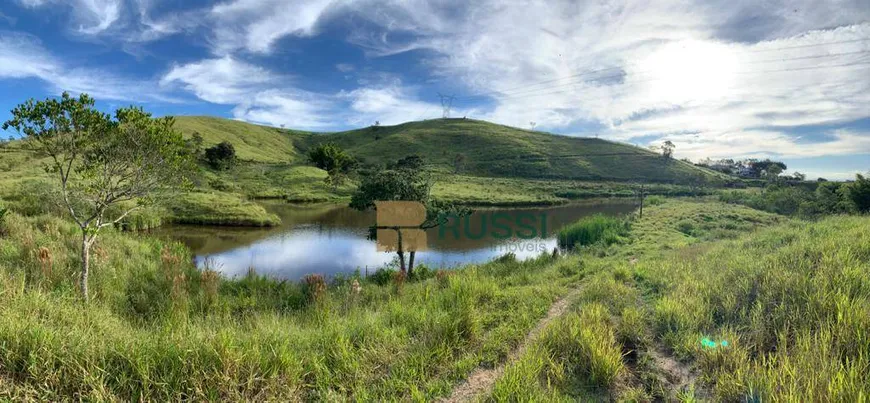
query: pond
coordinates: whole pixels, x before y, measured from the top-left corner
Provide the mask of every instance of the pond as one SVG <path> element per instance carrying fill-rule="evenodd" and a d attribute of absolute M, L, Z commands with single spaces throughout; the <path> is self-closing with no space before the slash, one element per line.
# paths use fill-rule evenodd
<path fill-rule="evenodd" d="M 370 273 L 394 262 L 397 254 L 378 251 L 375 242 L 367 239 L 368 228 L 375 223 L 375 212 L 360 212 L 341 205 L 299 205 L 267 203 L 266 208 L 282 217 L 282 225 L 271 228 L 250 228 L 174 225 L 164 227 L 157 231 L 158 235 L 178 240 L 187 245 L 195 255 L 200 268 L 206 265 L 230 277 L 244 275 L 252 267 L 257 273 L 283 279 L 295 280 L 312 273 L 328 276 L 352 272 Z M 417 252 L 415 265 L 422 263 L 432 268 L 447 268 L 469 263 L 484 263 L 512 251 L 520 260 L 551 252 L 557 245 L 555 237 L 559 229 L 583 217 L 595 214 L 620 215 L 633 211 L 635 206 L 631 201 L 609 199 L 548 207 L 476 209 L 470 217 L 452 221 L 448 226 L 426 230 L 428 250 Z"/>

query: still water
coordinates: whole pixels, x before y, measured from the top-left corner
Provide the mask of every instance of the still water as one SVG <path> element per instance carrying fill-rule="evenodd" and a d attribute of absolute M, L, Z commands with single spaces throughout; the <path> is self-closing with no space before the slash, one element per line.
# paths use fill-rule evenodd
<path fill-rule="evenodd" d="M 375 224 L 375 212 L 359 212 L 342 205 L 323 205 L 309 206 L 269 203 L 265 207 L 282 218 L 281 226 L 266 229 L 175 225 L 161 228 L 158 233 L 181 241 L 191 249 L 201 267 L 207 262 L 213 268 L 230 277 L 243 275 L 252 267 L 258 273 L 278 278 L 294 280 L 312 272 L 329 276 L 341 273 L 372 272 L 393 262 L 397 254 L 377 251 L 375 242 L 367 239 L 368 227 Z M 525 208 L 478 209 L 469 217 L 448 227 L 427 230 L 428 250 L 417 252 L 416 264 L 423 263 L 434 268 L 445 268 L 467 263 L 483 263 L 512 251 L 521 260 L 551 251 L 557 246 L 555 235 L 560 228 L 582 217 L 598 213 L 620 215 L 633 211 L 634 205 L 627 201 L 604 200 L 549 207 Z M 493 227 L 493 217 L 497 217 L 499 226 Z"/>

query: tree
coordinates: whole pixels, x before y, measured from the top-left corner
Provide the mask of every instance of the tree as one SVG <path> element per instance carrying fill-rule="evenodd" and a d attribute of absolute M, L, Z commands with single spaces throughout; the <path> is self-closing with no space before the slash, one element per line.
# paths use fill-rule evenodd
<path fill-rule="evenodd" d="M 662 151 L 662 154 L 664 158 L 668 159 L 672 158 L 674 150 L 676 147 L 672 141 L 668 140 L 663 143 L 661 147 Z"/>
<path fill-rule="evenodd" d="M 775 164 L 771 164 L 763 171 L 764 175 L 770 183 L 776 182 L 779 178 L 779 175 L 782 173 L 783 169 L 781 165 Z"/>
<path fill-rule="evenodd" d="M 327 143 L 319 145 L 310 151 L 308 155 L 309 161 L 317 167 L 326 171 L 328 174 L 324 181 L 335 190 L 339 186 L 347 181 L 349 175 L 357 165 L 356 160 L 335 144 L 331 143 Z"/>
<path fill-rule="evenodd" d="M 226 170 L 232 168 L 236 162 L 236 153 L 233 145 L 227 141 L 224 141 L 212 147 L 205 149 L 205 159 L 209 166 L 216 170 Z"/>
<path fill-rule="evenodd" d="M 428 174 L 419 169 L 398 168 L 382 170 L 371 175 L 365 177 L 352 197 L 350 207 L 359 210 L 366 210 L 374 208 L 376 201 L 416 201 L 422 203 L 426 209 L 426 220 L 418 227 L 422 230 L 433 228 L 446 223 L 450 216 L 459 217 L 470 214 L 469 210 L 446 203 L 431 199 L 430 192 L 433 182 Z M 412 275 L 416 250 L 409 251 L 409 261 L 406 269 L 405 258 L 405 251 L 402 246 L 400 233 L 400 241 L 396 252 L 400 263 L 400 270 L 403 274 Z M 370 231 L 370 238 L 374 237 L 376 228 L 372 227 Z"/>
<path fill-rule="evenodd" d="M 771 172 L 775 172 L 777 176 L 783 171 L 787 170 L 787 167 L 785 163 L 768 159 L 762 161 L 754 159 L 746 160 L 746 165 L 752 172 L 752 176 L 759 178 L 770 175 Z"/>
<path fill-rule="evenodd" d="M 320 144 L 308 153 L 309 161 L 315 166 L 328 172 L 335 170 L 342 171 L 346 173 L 350 171 L 354 164 L 354 159 L 342 149 L 333 143 Z"/>
<path fill-rule="evenodd" d="M 25 136 L 25 145 L 40 154 L 51 158 L 45 169 L 59 181 L 62 203 L 69 214 L 81 230 L 81 257 L 80 288 L 85 302 L 89 297 L 88 286 L 90 250 L 102 228 L 117 224 L 133 211 L 150 202 L 154 193 L 162 189 L 190 184 L 186 174 L 191 171 L 190 152 L 180 132 L 173 129 L 174 118 L 152 118 L 150 114 L 137 107 L 119 108 L 113 117 L 95 110 L 93 98 L 83 93 L 77 99 L 64 92 L 60 99 L 51 98 L 41 101 L 30 100 L 12 109 L 12 118 L 3 124 L 3 129 L 13 128 Z M 131 208 L 127 202 L 136 202 Z"/>
<path fill-rule="evenodd" d="M 802 182 L 806 180 L 806 175 L 800 172 L 797 171 L 793 173 L 792 176 L 796 181 L 800 181 Z"/>
<path fill-rule="evenodd" d="M 203 149 L 204 139 L 201 134 L 197 131 L 195 131 L 192 136 L 188 141 L 188 146 L 191 150 L 195 158 L 200 158 L 203 153 Z"/>
<path fill-rule="evenodd" d="M 866 213 L 870 212 L 870 177 L 865 177 L 860 174 L 856 174 L 856 178 L 855 181 L 848 185 L 848 195 L 858 212 L 862 213 Z"/>

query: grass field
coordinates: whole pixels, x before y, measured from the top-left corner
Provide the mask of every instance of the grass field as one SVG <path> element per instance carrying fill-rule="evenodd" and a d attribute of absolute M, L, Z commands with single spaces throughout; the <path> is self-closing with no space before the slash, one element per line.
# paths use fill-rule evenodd
<path fill-rule="evenodd" d="M 833 217 L 814 223 L 790 221 L 740 237 L 746 228 L 769 225 L 780 220 L 763 212 L 743 215 L 741 211 L 709 208 L 718 204 L 678 204 L 679 208 L 653 207 L 633 230 L 637 238 L 587 278 L 571 313 L 552 325 L 527 353 L 509 367 L 488 398 L 494 401 L 568 401 L 598 399 L 641 401 L 657 399 L 691 401 L 863 401 L 870 393 L 870 378 L 866 369 L 870 366 L 870 217 Z"/>
<path fill-rule="evenodd" d="M 349 280 L 338 279 L 322 287 L 317 277 L 298 284 L 271 280 L 252 275 L 231 281 L 192 267 L 184 247 L 144 236 L 109 231 L 95 246 L 91 306 L 79 303 L 72 279 L 77 261 L 75 228 L 58 218 L 7 216 L 0 241 L 0 295 L 0 398 L 52 400 L 70 396 L 86 400 L 125 399 L 417 400 L 448 396 L 454 385 L 478 367 L 501 364 L 555 300 L 576 286 L 582 291 L 570 314 L 556 320 L 523 356 L 511 363 L 490 394 L 491 400 L 539 400 L 607 397 L 706 396 L 729 399 L 802 397 L 812 401 L 828 392 L 848 400 L 866 392 L 868 286 L 869 218 L 835 217 L 816 223 L 797 222 L 740 206 L 704 201 L 667 200 L 647 208 L 643 218 L 635 219 L 628 233 L 615 244 L 586 246 L 570 256 L 517 262 L 509 258 L 437 274 L 421 269 L 419 278 L 398 283 L 389 275 L 363 279 L 360 293 L 353 292 Z M 661 369 L 649 362 L 658 353 L 690 369 L 692 388 L 681 389 L 662 380 Z M 704 349 L 703 338 L 731 343 L 726 348 Z M 809 381 L 818 372 L 819 383 Z"/>

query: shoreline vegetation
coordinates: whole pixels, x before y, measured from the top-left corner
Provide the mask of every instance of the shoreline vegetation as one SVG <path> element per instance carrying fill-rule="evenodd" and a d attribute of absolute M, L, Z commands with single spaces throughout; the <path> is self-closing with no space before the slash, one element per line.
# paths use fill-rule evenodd
<path fill-rule="evenodd" d="M 421 265 L 409 279 L 385 270 L 367 278 L 309 276 L 297 283 L 272 280 L 252 272 L 243 278 L 227 279 L 210 270 L 199 271 L 190 262 L 189 252 L 180 244 L 116 230 L 106 232 L 95 245 L 91 305 L 82 305 L 70 280 L 76 268 L 75 226 L 51 215 L 23 217 L 13 212 L 4 217 L 0 242 L 0 295 L 0 398 L 54 400 L 72 396 L 87 400 L 265 399 L 296 400 L 356 400 L 433 399 L 446 396 L 476 368 L 507 364 L 505 372 L 482 398 L 493 401 L 607 398 L 622 400 L 680 397 L 737 399 L 818 398 L 826 396 L 849 400 L 868 392 L 867 373 L 854 370 L 867 364 L 867 299 L 870 295 L 870 218 L 841 216 L 810 223 L 710 199 L 663 199 L 646 208 L 643 218 L 634 216 L 610 244 L 592 241 L 571 254 L 518 261 L 509 255 L 488 263 L 435 272 Z M 579 285 L 581 292 L 565 316 L 555 319 L 522 355 L 507 363 L 507 358 L 555 302 Z M 692 371 L 691 387 L 677 388 L 649 356 L 663 354 Z M 730 346 L 708 351 L 701 342 L 706 337 Z M 801 374 L 818 374 L 820 382 L 810 385 Z M 826 346 L 819 356 L 809 343 L 813 340 Z M 826 357 L 848 357 L 833 367 Z M 786 335 L 786 326 L 794 326 L 796 339 Z M 811 275 L 813 266 L 823 277 Z"/>

